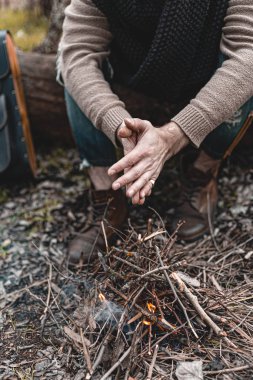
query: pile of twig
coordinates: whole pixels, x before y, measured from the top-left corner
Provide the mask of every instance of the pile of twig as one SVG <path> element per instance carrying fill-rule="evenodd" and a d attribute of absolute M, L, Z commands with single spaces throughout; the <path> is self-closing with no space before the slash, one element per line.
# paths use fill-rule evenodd
<path fill-rule="evenodd" d="M 85 281 L 84 297 L 79 307 L 79 331 L 77 322 L 71 327 L 65 327 L 65 333 L 82 347 L 87 369 L 86 379 L 97 378 L 102 380 L 109 379 L 112 374 L 114 379 L 167 379 L 172 370 L 171 365 L 174 360 L 187 360 L 206 359 L 211 362 L 222 349 L 230 356 L 223 361 L 223 370 L 206 371 L 206 376 L 225 372 L 242 371 L 252 367 L 253 327 L 251 314 L 253 310 L 251 305 L 253 285 L 250 281 L 242 286 L 225 288 L 217 279 L 216 272 L 225 266 L 230 272 L 230 278 L 235 278 L 233 263 L 226 261 L 237 253 L 232 250 L 220 251 L 209 240 L 215 252 L 210 257 L 210 250 L 206 261 L 201 256 L 201 243 L 198 251 L 200 255 L 197 257 L 189 252 L 190 247 L 175 247 L 176 233 L 170 237 L 163 227 L 153 231 L 152 223 L 149 219 L 147 230 L 142 236 L 131 227 L 128 235 L 119 246 L 108 248 L 106 253 L 99 252 L 97 261 L 87 275 Z"/>

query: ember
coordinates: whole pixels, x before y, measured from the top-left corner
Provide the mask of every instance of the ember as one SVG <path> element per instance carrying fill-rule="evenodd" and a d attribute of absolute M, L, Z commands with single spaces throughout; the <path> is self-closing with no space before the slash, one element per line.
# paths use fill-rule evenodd
<path fill-rule="evenodd" d="M 99 298 L 101 302 L 104 302 L 106 300 L 105 296 L 101 293 L 99 293 Z"/>
<path fill-rule="evenodd" d="M 144 320 L 143 319 L 143 324 L 149 326 L 152 324 L 150 321 Z"/>
<path fill-rule="evenodd" d="M 149 302 L 148 301 L 147 306 L 149 311 L 153 313 L 155 313 L 156 309 L 156 306 Z"/>
<path fill-rule="evenodd" d="M 156 310 L 156 306 L 149 302 L 147 302 L 147 307 L 149 311 L 153 314 L 154 314 Z M 143 324 L 149 326 L 153 324 L 155 322 L 153 321 L 149 321 L 145 319 L 143 320 Z"/>

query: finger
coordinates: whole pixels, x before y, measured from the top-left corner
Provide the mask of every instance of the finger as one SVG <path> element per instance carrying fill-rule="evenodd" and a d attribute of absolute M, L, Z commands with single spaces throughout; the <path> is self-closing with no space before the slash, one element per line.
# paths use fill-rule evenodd
<path fill-rule="evenodd" d="M 143 205 L 145 202 L 145 197 L 140 199 L 138 204 L 141 205 Z"/>
<path fill-rule="evenodd" d="M 132 204 L 139 204 L 140 200 L 140 195 L 138 191 L 132 198 Z"/>
<path fill-rule="evenodd" d="M 135 194 L 133 198 L 132 196 L 132 204 L 138 204 L 140 200 L 140 194 L 139 192 Z M 132 183 L 131 183 L 127 185 L 126 188 L 126 193 L 127 191 L 130 185 L 131 187 Z"/>
<path fill-rule="evenodd" d="M 130 183 L 126 185 L 125 191 L 127 191 L 127 189 L 133 184 L 131 183 Z M 124 174 L 126 174 L 129 170 L 130 169 L 125 169 Z"/>
<path fill-rule="evenodd" d="M 144 131 L 149 125 L 149 123 L 148 121 L 136 118 L 128 118 L 123 120 L 126 126 L 127 127 L 134 132 L 140 133 Z"/>
<path fill-rule="evenodd" d="M 119 128 L 117 133 L 120 138 L 128 138 L 132 136 L 133 135 L 133 131 L 126 126 L 124 122 L 123 122 L 121 126 Z"/>
<path fill-rule="evenodd" d="M 150 172 L 147 172 L 144 174 L 133 183 L 127 191 L 127 194 L 125 194 L 129 197 L 132 197 L 133 195 L 134 194 L 139 191 L 147 185 L 151 178 Z M 141 195 L 142 197 L 142 194 Z"/>
<path fill-rule="evenodd" d="M 140 198 L 140 196 L 139 192 L 135 194 L 132 198 L 132 204 L 134 204 L 143 205 L 145 202 L 145 196 L 144 198 Z"/>
<path fill-rule="evenodd" d="M 143 158 L 143 150 L 139 147 L 136 146 L 135 148 L 120 160 L 116 163 L 110 168 L 109 167 L 108 174 L 111 176 L 116 174 L 117 173 L 121 172 L 126 169 L 130 168 L 140 161 L 141 158 Z"/>
<path fill-rule="evenodd" d="M 141 198 L 143 198 L 147 196 L 151 196 L 150 195 L 152 191 L 152 187 L 153 187 L 151 182 L 149 180 L 148 183 L 141 189 L 140 194 Z"/>
<path fill-rule="evenodd" d="M 115 182 L 113 182 L 112 187 L 114 190 L 118 190 L 120 188 L 126 186 L 129 190 L 129 186 L 146 172 L 147 165 L 146 160 L 141 160 L 141 161 L 131 168 L 132 169 L 125 170 L 124 175 L 123 175 L 115 180 Z M 137 191 L 128 196 L 132 197 Z M 127 189 L 127 193 L 128 195 L 128 191 Z"/>

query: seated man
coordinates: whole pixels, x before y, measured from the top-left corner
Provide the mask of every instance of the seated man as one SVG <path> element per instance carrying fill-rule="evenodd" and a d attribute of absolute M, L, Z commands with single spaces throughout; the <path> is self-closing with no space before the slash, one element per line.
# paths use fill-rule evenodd
<path fill-rule="evenodd" d="M 85 261 L 97 255 L 97 248 L 103 249 L 104 241 L 100 222 L 104 215 L 112 228 L 119 229 L 127 217 L 127 203 L 122 188 L 126 186 L 126 194 L 134 204 L 143 204 L 149 194 L 166 161 L 190 143 L 199 148 L 200 152 L 195 162 L 186 169 L 184 188 L 186 195 L 176 211 L 174 227 L 179 219 L 187 220 L 178 235 L 185 240 L 196 239 L 208 231 L 208 208 L 212 218 L 217 201 L 217 174 L 220 161 L 242 127 L 253 104 L 253 9 L 252 0 L 196 0 L 192 1 L 152 0 L 73 0 L 67 9 L 61 44 L 60 68 L 66 89 L 66 99 L 69 118 L 84 167 L 88 167 L 91 182 L 90 197 L 90 210 L 85 228 L 71 243 L 69 248 L 70 260 L 77 263 L 82 255 Z M 169 103 L 185 103 L 185 107 L 162 127 L 156 128 L 148 121 L 132 118 L 126 109 L 124 104 L 112 90 L 110 84 L 114 80 L 134 90 Z M 119 145 L 123 146 L 124 156 L 118 163 L 114 148 Z M 114 230 L 105 225 L 108 240 L 112 237 Z M 119 176 L 122 170 L 124 175 Z"/>

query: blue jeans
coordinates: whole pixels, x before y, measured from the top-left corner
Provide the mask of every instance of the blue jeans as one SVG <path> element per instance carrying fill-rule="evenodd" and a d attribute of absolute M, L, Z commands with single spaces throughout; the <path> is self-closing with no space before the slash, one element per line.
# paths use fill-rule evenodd
<path fill-rule="evenodd" d="M 82 167 L 97 166 L 109 166 L 113 165 L 116 161 L 116 150 L 113 144 L 105 134 L 96 128 L 81 110 L 77 104 L 74 100 L 65 89 L 65 97 L 67 109 L 68 116 L 70 123 L 74 139 L 76 143 L 79 153 L 80 158 L 82 162 Z"/>
<path fill-rule="evenodd" d="M 253 96 L 238 110 L 234 114 L 231 118 L 223 123 L 210 133 L 202 143 L 201 148 L 208 154 L 212 157 L 216 159 L 222 159 L 226 151 L 233 141 L 243 126 L 249 114 L 253 109 Z M 218 66 L 220 67 L 227 58 L 221 53 L 220 53 Z"/>

